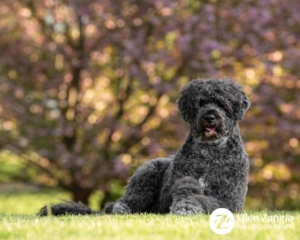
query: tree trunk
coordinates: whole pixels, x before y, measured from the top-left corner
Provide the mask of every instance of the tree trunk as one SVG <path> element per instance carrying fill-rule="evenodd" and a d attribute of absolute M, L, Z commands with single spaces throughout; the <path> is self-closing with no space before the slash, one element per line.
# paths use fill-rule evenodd
<path fill-rule="evenodd" d="M 111 202 L 111 193 L 108 189 L 107 191 L 104 191 L 104 195 L 103 199 L 100 203 L 100 208 L 101 210 L 104 209 L 104 208 L 107 202 L 108 203 L 110 200 Z"/>
<path fill-rule="evenodd" d="M 75 189 L 71 191 L 72 193 L 72 197 L 73 201 L 78 202 L 80 202 L 86 205 L 88 205 L 88 201 L 90 196 L 91 196 L 92 190 L 88 189 L 77 189 L 79 188 Z"/>

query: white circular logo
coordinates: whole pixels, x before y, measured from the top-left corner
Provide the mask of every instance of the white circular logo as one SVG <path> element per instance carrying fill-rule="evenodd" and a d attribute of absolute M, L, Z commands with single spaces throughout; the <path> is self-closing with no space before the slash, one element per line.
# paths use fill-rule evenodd
<path fill-rule="evenodd" d="M 211 213 L 209 221 L 210 225 L 210 228 L 216 233 L 220 235 L 224 235 L 228 233 L 233 229 L 234 225 L 234 217 L 231 211 L 225 208 L 218 208 Z"/>

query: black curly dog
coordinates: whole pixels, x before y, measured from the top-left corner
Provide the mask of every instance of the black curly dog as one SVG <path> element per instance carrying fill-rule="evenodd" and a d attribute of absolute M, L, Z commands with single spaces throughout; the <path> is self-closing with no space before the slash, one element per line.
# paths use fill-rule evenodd
<path fill-rule="evenodd" d="M 238 121 L 242 119 L 250 105 L 250 101 L 237 83 L 230 79 L 213 79 L 209 80 L 201 79 L 192 81 L 183 88 L 177 103 L 183 119 L 190 124 L 190 132 L 185 142 L 176 155 L 165 158 L 158 158 L 150 161 L 139 167 L 130 180 L 124 196 L 115 202 L 107 204 L 104 213 L 111 214 L 156 213 L 169 213 L 183 215 L 209 213 L 218 208 L 226 208 L 234 212 L 241 212 L 243 209 L 247 188 L 249 165 L 247 154 L 239 132 Z M 50 212 L 54 215 L 75 214 L 94 214 L 98 213 L 82 204 L 70 202 L 50 206 Z M 48 215 L 47 206 L 40 210 L 39 215 Z"/>

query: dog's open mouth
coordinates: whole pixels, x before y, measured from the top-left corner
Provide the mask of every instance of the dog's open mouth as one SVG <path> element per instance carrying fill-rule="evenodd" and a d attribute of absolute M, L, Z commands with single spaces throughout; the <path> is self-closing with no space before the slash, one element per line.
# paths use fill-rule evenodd
<path fill-rule="evenodd" d="M 215 115 L 209 114 L 211 115 L 205 115 L 199 119 L 198 125 L 199 129 L 199 133 L 201 134 L 204 139 L 209 140 L 213 140 L 220 137 L 222 135 L 223 131 L 223 129 L 222 120 L 220 116 L 216 114 Z"/>
<path fill-rule="evenodd" d="M 215 127 L 205 127 L 204 131 L 204 135 L 206 138 L 210 138 L 218 136 L 217 135 L 217 133 Z"/>

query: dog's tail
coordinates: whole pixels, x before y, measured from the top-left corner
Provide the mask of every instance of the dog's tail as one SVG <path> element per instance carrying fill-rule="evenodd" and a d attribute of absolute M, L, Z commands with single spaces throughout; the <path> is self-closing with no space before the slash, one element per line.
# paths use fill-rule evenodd
<path fill-rule="evenodd" d="M 63 203 L 52 205 L 47 205 L 41 208 L 39 212 L 36 214 L 39 216 L 53 216 L 72 215 L 88 215 L 103 214 L 102 212 L 96 211 L 91 210 L 88 206 L 85 205 L 80 202 L 78 203 L 70 201 L 64 201 Z"/>

